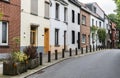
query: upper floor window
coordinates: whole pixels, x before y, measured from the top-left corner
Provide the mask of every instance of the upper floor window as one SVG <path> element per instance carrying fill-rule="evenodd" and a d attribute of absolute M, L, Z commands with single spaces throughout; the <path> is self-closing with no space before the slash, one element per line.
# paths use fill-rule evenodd
<path fill-rule="evenodd" d="M 75 12 L 76 11 L 72 10 L 72 21 L 74 24 L 75 20 Z"/>
<path fill-rule="evenodd" d="M 36 15 L 38 15 L 38 0 L 31 0 L 31 14 Z"/>
<path fill-rule="evenodd" d="M 101 27 L 101 20 L 99 23 L 99 27 Z"/>
<path fill-rule="evenodd" d="M 0 22 L 0 45 L 8 45 L 8 23 L 4 21 Z"/>
<path fill-rule="evenodd" d="M 94 19 L 92 19 L 92 26 L 94 26 Z"/>
<path fill-rule="evenodd" d="M 80 26 L 80 13 L 78 13 L 78 23 Z"/>
<path fill-rule="evenodd" d="M 67 8 L 65 6 L 64 11 L 64 21 L 67 22 Z"/>
<path fill-rule="evenodd" d="M 59 19 L 59 5 L 60 4 L 56 3 L 55 14 L 55 18 L 58 19 Z"/>
<path fill-rule="evenodd" d="M 82 15 L 82 24 L 85 25 L 86 25 L 86 16 Z"/>
<path fill-rule="evenodd" d="M 96 7 L 93 7 L 93 12 L 96 13 Z"/>
<path fill-rule="evenodd" d="M 45 2 L 45 17 L 48 18 L 49 18 L 49 3 L 47 2 Z"/>

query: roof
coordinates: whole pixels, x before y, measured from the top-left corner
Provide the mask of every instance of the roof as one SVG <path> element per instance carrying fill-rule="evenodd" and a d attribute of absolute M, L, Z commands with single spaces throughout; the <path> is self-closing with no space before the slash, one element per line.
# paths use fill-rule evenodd
<path fill-rule="evenodd" d="M 80 5 L 78 0 L 67 0 L 72 3 L 78 7 L 81 7 L 81 5 Z"/>

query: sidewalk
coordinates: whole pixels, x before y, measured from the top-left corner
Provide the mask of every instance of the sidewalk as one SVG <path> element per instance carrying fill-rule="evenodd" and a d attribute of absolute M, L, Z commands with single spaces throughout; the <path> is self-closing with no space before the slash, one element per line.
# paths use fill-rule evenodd
<path fill-rule="evenodd" d="M 65 52 L 65 58 L 62 58 L 62 53 L 59 53 L 58 56 L 58 60 L 55 60 L 55 54 L 52 54 L 51 57 L 51 61 L 52 62 L 48 63 L 48 59 L 47 54 L 43 55 L 43 65 L 38 67 L 34 69 L 29 70 L 26 72 L 16 76 L 9 76 L 3 75 L 3 70 L 2 72 L 3 68 L 2 62 L 0 62 L 0 78 L 23 78 L 38 71 L 44 69 L 53 65 L 60 62 L 65 60 L 68 59 L 72 58 L 73 57 L 79 57 L 92 54 L 97 53 L 102 51 L 98 51 L 100 50 L 93 52 L 89 52 L 89 50 L 87 54 L 85 50 L 84 51 L 84 55 L 83 53 L 82 55 L 80 50 L 78 50 L 78 55 L 75 55 L 75 51 L 72 51 L 72 56 L 69 56 L 69 52 Z"/>

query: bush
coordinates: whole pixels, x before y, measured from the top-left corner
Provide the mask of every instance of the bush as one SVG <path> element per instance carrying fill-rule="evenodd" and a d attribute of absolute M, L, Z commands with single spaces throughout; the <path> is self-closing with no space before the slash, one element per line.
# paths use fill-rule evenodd
<path fill-rule="evenodd" d="M 36 58 L 38 55 L 37 51 L 37 47 L 31 46 L 29 46 L 27 47 L 22 51 L 28 56 L 29 61 L 31 59 L 32 59 Z"/>

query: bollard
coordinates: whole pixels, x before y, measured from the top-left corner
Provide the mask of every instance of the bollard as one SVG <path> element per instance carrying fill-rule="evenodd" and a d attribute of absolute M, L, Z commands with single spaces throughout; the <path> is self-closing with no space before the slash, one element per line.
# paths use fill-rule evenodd
<path fill-rule="evenodd" d="M 91 45 L 90 46 L 90 52 L 92 52 Z"/>
<path fill-rule="evenodd" d="M 95 50 L 95 48 L 93 44 L 93 53 Z"/>
<path fill-rule="evenodd" d="M 65 53 L 63 48 L 62 50 L 62 58 L 66 57 L 65 56 Z"/>
<path fill-rule="evenodd" d="M 96 52 L 97 50 L 97 44 L 96 46 Z"/>
<path fill-rule="evenodd" d="M 88 53 L 88 46 L 86 46 L 86 53 Z"/>
<path fill-rule="evenodd" d="M 41 66 L 43 61 L 42 60 L 42 52 L 40 52 L 39 55 L 40 64 Z"/>
<path fill-rule="evenodd" d="M 58 60 L 58 53 L 56 49 L 55 52 L 55 60 Z"/>
<path fill-rule="evenodd" d="M 83 47 L 81 47 L 81 54 L 83 54 Z"/>
<path fill-rule="evenodd" d="M 78 55 L 78 51 L 76 47 L 75 50 L 75 55 Z"/>
<path fill-rule="evenodd" d="M 48 62 L 51 62 L 51 51 L 48 51 Z"/>
<path fill-rule="evenodd" d="M 68 52 L 70 52 L 69 56 L 72 56 L 72 49 L 70 47 L 70 51 Z"/>

